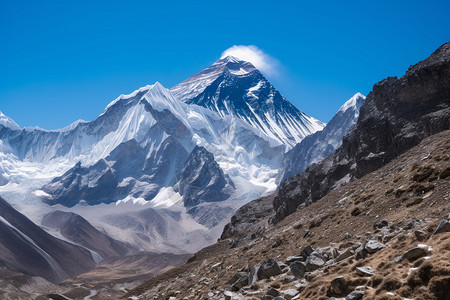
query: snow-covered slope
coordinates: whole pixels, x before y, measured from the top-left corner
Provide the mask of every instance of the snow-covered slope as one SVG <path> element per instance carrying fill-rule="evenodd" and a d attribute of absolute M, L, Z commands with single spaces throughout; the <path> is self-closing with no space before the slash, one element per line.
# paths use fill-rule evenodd
<path fill-rule="evenodd" d="M 323 128 L 324 124 L 304 114 L 287 101 L 262 75 L 252 64 L 228 56 L 169 91 L 158 83 L 145 86 L 128 95 L 122 95 L 110 103 L 99 117 L 92 121 L 77 121 L 62 129 L 49 131 L 38 128 L 21 128 L 3 114 L 0 119 L 0 195 L 12 200 L 35 221 L 39 222 L 43 215 L 57 209 L 78 214 L 116 239 L 121 239 L 145 250 L 179 252 L 194 251 L 214 241 L 233 212 L 244 203 L 274 191 L 276 187 L 275 179 L 284 154 L 306 136 Z"/>
<path fill-rule="evenodd" d="M 154 234 L 156 240 L 175 240 L 187 232 L 191 232 L 190 236 L 202 236 L 198 232 L 215 230 L 211 227 L 219 226 L 239 205 L 276 189 L 275 179 L 286 145 L 231 115 L 220 115 L 206 108 L 181 102 L 175 99 L 170 92 L 157 82 L 114 100 L 96 120 L 88 122 L 80 121 L 60 130 L 24 129 L 0 126 L 1 181 L 0 194 L 19 202 L 26 201 L 22 206 L 31 213 L 35 213 L 29 204 L 41 205 L 40 200 L 57 208 L 72 207 L 75 212 L 80 205 L 93 205 L 90 210 L 95 211 L 100 203 L 134 203 L 143 209 L 150 208 L 158 210 L 156 214 L 171 215 L 161 211 L 169 209 L 181 214 L 187 219 L 191 218 L 190 227 L 179 226 L 169 233 L 172 237 Z M 211 208 L 200 199 L 193 199 L 194 184 L 204 184 L 210 195 L 221 195 L 216 199 L 208 198 Z M 103 211 L 95 216 L 98 225 L 111 229 L 112 224 L 106 222 L 98 224 L 99 220 L 111 220 Z M 190 166 L 189 158 L 199 160 L 191 166 L 197 174 L 183 174 L 183 167 Z M 129 207 L 120 204 L 115 211 L 107 210 L 109 214 L 120 213 L 124 218 Z M 184 245 L 169 245 L 165 242 L 165 249 L 173 249 Z M 197 245 L 200 247 L 213 240 L 214 236 Z M 45 207 L 46 211 L 37 213 L 36 220 L 51 208 Z M 154 251 L 155 239 L 148 241 Z M 201 176 L 217 176 L 217 178 L 195 178 Z M 205 149 L 200 154 L 195 149 Z M 177 192 L 173 187 L 178 181 Z M 217 201 L 225 202 L 218 206 Z"/>
<path fill-rule="evenodd" d="M 188 104 L 195 104 L 208 108 L 223 117 L 229 115 L 240 119 L 269 137 L 291 148 L 305 137 L 317 131 L 322 130 L 325 124 L 310 116 L 300 111 L 282 96 L 251 63 L 229 56 L 219 60 L 209 67 L 172 88 L 171 91 L 176 98 Z"/>
<path fill-rule="evenodd" d="M 343 104 L 335 115 L 322 131 L 317 132 L 307 137 L 285 154 L 284 158 L 277 176 L 277 185 L 287 178 L 303 172 L 309 165 L 319 162 L 337 149 L 342 143 L 343 138 L 355 125 L 359 116 L 359 110 L 365 100 L 365 96 L 360 93 L 357 93 Z"/>

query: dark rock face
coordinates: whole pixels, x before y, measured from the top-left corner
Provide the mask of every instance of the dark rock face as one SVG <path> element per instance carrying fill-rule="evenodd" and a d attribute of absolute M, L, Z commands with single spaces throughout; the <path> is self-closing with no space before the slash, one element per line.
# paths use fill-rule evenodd
<path fill-rule="evenodd" d="M 360 116 L 356 126 L 344 139 L 341 147 L 319 164 L 311 166 L 303 173 L 288 179 L 283 183 L 274 202 L 276 213 L 275 222 L 279 221 L 295 211 L 300 204 L 314 202 L 326 195 L 329 191 L 344 185 L 354 178 L 360 178 L 384 165 L 405 151 L 413 147 L 426 137 L 450 128 L 450 43 L 446 43 L 438 49 L 428 58 L 409 68 L 405 75 L 400 78 L 390 77 L 374 85 L 373 90 L 369 94 L 360 110 Z"/>
<path fill-rule="evenodd" d="M 204 202 L 218 202 L 228 199 L 235 190 L 235 186 L 229 177 L 225 174 L 214 159 L 214 156 L 203 147 L 196 146 L 187 158 L 182 169 L 177 183 L 174 189 L 182 195 L 185 208 L 186 207 L 192 207 Z"/>
<path fill-rule="evenodd" d="M 138 251 L 129 245 L 114 239 L 99 231 L 84 218 L 74 213 L 59 211 L 55 211 L 45 215 L 42 220 L 42 225 L 51 228 L 59 230 L 62 236 L 75 243 L 83 246 L 98 253 L 103 259 L 114 257 L 120 257 Z"/>
<path fill-rule="evenodd" d="M 233 237 L 240 239 L 254 239 L 261 233 L 267 224 L 268 220 L 268 217 L 274 213 L 272 201 L 273 197 L 263 197 L 250 202 L 239 208 L 235 214 L 231 218 L 231 223 L 226 224 L 220 239 L 225 239 Z"/>
<path fill-rule="evenodd" d="M 39 276 L 53 282 L 58 282 L 95 268 L 95 264 L 89 251 L 77 246 L 68 243 L 53 237 L 16 210 L 4 200 L 0 197 L 0 264 L 8 269 L 23 273 L 28 275 Z"/>
<path fill-rule="evenodd" d="M 278 264 L 273 258 L 269 258 L 261 265 L 258 271 L 257 276 L 258 274 L 258 279 L 270 278 L 272 276 L 278 275 L 282 273 L 282 271 Z"/>

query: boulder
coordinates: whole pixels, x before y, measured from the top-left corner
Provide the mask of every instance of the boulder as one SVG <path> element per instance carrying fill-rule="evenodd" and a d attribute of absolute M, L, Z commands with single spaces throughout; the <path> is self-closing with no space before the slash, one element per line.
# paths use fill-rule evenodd
<path fill-rule="evenodd" d="M 370 240 L 366 243 L 365 248 L 368 253 L 372 254 L 384 248 L 384 245 L 379 242 L 375 240 Z"/>
<path fill-rule="evenodd" d="M 329 294 L 333 296 L 343 296 L 347 294 L 348 294 L 348 286 L 346 281 L 343 276 L 340 276 L 333 279 L 330 284 L 329 290 Z"/>
<path fill-rule="evenodd" d="M 294 262 L 289 266 L 292 273 L 296 278 L 303 278 L 306 271 L 306 267 L 303 263 L 299 262 Z"/>
<path fill-rule="evenodd" d="M 402 259 L 413 260 L 426 255 L 427 254 L 428 246 L 426 245 L 420 245 L 417 247 L 415 247 L 407 251 L 402 255 Z"/>
<path fill-rule="evenodd" d="M 309 272 L 316 270 L 324 266 L 325 262 L 324 260 L 319 257 L 311 255 L 308 258 L 306 261 L 306 271 Z"/>
<path fill-rule="evenodd" d="M 282 273 L 282 271 L 280 267 L 277 262 L 273 258 L 269 258 L 262 264 L 257 272 L 258 279 L 263 279 L 278 275 Z"/>
<path fill-rule="evenodd" d="M 353 256 L 354 253 L 353 252 L 351 249 L 348 249 L 342 253 L 337 257 L 335 259 L 336 262 L 339 262 L 352 256 Z"/>
<path fill-rule="evenodd" d="M 310 255 L 314 250 L 311 245 L 309 245 L 302 249 L 302 250 L 300 254 L 300 256 L 301 256 L 305 259 L 307 259 L 308 255 L 309 257 Z"/>
<path fill-rule="evenodd" d="M 365 248 L 365 244 L 364 244 L 360 246 L 355 250 L 356 258 L 358 260 L 366 258 L 368 254 L 368 252 Z"/>
<path fill-rule="evenodd" d="M 249 285 L 249 276 L 247 275 L 245 275 L 241 277 L 231 286 L 234 291 L 237 291 L 244 287 Z"/>

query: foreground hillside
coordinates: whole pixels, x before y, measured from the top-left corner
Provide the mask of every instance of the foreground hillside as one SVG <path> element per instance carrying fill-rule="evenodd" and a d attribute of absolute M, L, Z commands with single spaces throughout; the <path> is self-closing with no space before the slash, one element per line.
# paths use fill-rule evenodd
<path fill-rule="evenodd" d="M 450 130 L 426 138 L 419 144 L 381 168 L 329 194 L 307 207 L 301 207 L 278 224 L 259 228 L 259 233 L 254 235 L 254 239 L 241 239 L 239 245 L 231 238 L 204 249 L 193 256 L 189 263 L 152 279 L 130 292 L 128 296 L 137 296 L 141 299 L 166 299 L 170 297 L 196 299 L 240 299 L 259 298 L 270 299 L 278 294 L 287 299 L 328 299 L 332 297 L 348 297 L 345 299 L 448 299 L 447 292 L 450 288 L 450 238 L 448 218 L 450 213 L 448 203 L 450 196 Z M 311 246 L 314 252 L 308 251 L 307 246 Z"/>

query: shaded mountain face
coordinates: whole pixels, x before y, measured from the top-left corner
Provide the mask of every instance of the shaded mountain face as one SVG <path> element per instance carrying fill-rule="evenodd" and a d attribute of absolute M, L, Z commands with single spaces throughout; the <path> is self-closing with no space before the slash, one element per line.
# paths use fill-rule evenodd
<path fill-rule="evenodd" d="M 0 264 L 5 267 L 12 270 L 29 275 L 39 276 L 53 282 L 58 282 L 76 275 L 90 270 L 95 267 L 95 263 L 89 251 L 78 246 L 73 245 L 53 237 L 16 210 L 3 199 L 0 197 Z"/>
<path fill-rule="evenodd" d="M 240 60 L 234 57 L 229 56 L 219 60 L 199 74 L 194 75 L 171 89 L 171 91 L 177 99 L 189 104 L 194 104 L 205 107 L 223 116 L 228 115 L 238 118 L 267 135 L 286 145 L 290 148 L 302 140 L 306 136 L 322 129 L 326 125 L 300 111 L 284 98 L 251 63 Z"/>
<path fill-rule="evenodd" d="M 339 110 L 322 131 L 319 131 L 306 137 L 292 149 L 285 154 L 283 161 L 277 175 L 276 183 L 279 184 L 286 179 L 290 177 L 301 173 L 310 165 L 314 163 L 318 163 L 337 149 L 342 143 L 343 138 L 355 125 L 359 116 L 359 111 L 366 97 L 361 94 L 357 93 L 341 106 Z"/>
<path fill-rule="evenodd" d="M 217 202 L 226 200 L 234 193 L 235 187 L 228 175 L 225 175 L 223 171 L 214 159 L 214 156 L 203 147 L 196 146 L 186 160 L 180 174 L 179 179 L 175 187 L 175 191 L 179 192 L 183 200 L 184 206 L 189 208 L 204 202 Z"/>
<path fill-rule="evenodd" d="M 428 136 L 450 128 L 450 43 L 446 43 L 438 49 L 428 58 L 409 68 L 405 75 L 400 78 L 390 77 L 374 85 L 360 111 L 360 116 L 356 126 L 344 139 L 341 147 L 333 154 L 317 165 L 312 165 L 303 173 L 288 179 L 283 183 L 274 202 L 276 213 L 275 221 L 279 221 L 296 210 L 298 206 L 304 203 L 308 204 L 321 198 L 331 190 L 347 183 L 355 178 L 359 178 L 381 167 L 406 150 L 416 145 L 424 138 Z"/>
<path fill-rule="evenodd" d="M 57 230 L 66 239 L 76 244 L 91 250 L 100 255 L 102 260 L 114 257 L 120 257 L 137 252 L 137 250 L 127 244 L 114 239 L 103 233 L 98 230 L 82 217 L 72 212 L 55 211 L 44 215 L 41 223 L 43 226 Z"/>

